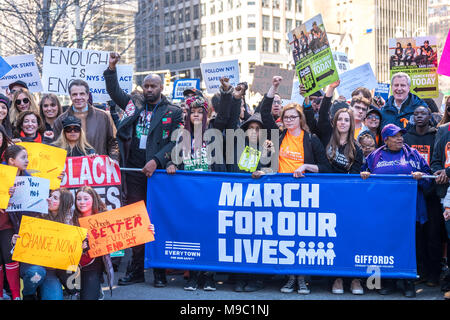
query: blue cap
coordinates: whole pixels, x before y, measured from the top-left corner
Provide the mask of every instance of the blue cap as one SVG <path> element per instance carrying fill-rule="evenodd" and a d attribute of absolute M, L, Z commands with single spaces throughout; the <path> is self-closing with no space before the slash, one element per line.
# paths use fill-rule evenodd
<path fill-rule="evenodd" d="M 394 124 L 388 124 L 382 129 L 381 133 L 383 141 L 387 139 L 389 137 L 395 136 L 398 132 L 401 132 L 403 134 L 407 133 L 405 129 L 402 129 Z"/>

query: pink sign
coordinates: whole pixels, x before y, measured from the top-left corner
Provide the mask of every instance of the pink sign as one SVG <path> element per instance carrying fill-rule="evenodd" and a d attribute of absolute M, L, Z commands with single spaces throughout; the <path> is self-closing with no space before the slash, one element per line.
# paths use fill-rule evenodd
<path fill-rule="evenodd" d="M 445 45 L 443 51 L 438 68 L 437 73 L 443 75 L 449 76 L 450 78 L 450 29 L 449 31 Z"/>

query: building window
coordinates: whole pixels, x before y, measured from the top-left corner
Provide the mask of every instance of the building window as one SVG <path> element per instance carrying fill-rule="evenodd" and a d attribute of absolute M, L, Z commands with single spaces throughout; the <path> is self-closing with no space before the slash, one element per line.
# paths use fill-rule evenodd
<path fill-rule="evenodd" d="M 176 51 L 173 51 L 172 54 L 172 63 L 176 63 L 177 61 L 176 55 Z"/>
<path fill-rule="evenodd" d="M 206 37 L 206 25 L 204 24 L 203 23 L 200 27 L 200 37 Z"/>
<path fill-rule="evenodd" d="M 256 38 L 254 37 L 249 37 L 248 40 L 248 50 L 251 51 L 255 51 L 256 49 Z"/>
<path fill-rule="evenodd" d="M 280 0 L 273 0 L 273 8 L 276 9 L 280 9 Z"/>
<path fill-rule="evenodd" d="M 194 20 L 199 18 L 199 5 L 197 4 L 193 6 L 193 18 Z"/>
<path fill-rule="evenodd" d="M 173 31 L 171 33 L 171 44 L 176 44 L 176 33 L 177 32 Z"/>
<path fill-rule="evenodd" d="M 169 33 L 165 33 L 165 44 L 166 46 L 170 45 L 170 35 Z"/>
<path fill-rule="evenodd" d="M 254 73 L 255 69 L 255 62 L 249 62 L 249 73 L 252 74 Z"/>
<path fill-rule="evenodd" d="M 219 20 L 221 21 L 218 21 L 218 32 L 219 34 L 223 34 L 223 20 Z"/>
<path fill-rule="evenodd" d="M 280 18 L 278 17 L 273 17 L 273 31 L 278 32 L 280 32 Z"/>
<path fill-rule="evenodd" d="M 239 30 L 241 29 L 242 25 L 241 20 L 241 16 L 237 16 L 239 17 L 236 17 L 236 29 Z"/>
<path fill-rule="evenodd" d="M 179 43 L 185 42 L 184 41 L 184 30 L 178 30 L 179 39 Z"/>
<path fill-rule="evenodd" d="M 262 17 L 262 29 L 266 31 L 270 31 L 270 16 L 264 15 Z"/>
<path fill-rule="evenodd" d="M 191 48 L 186 48 L 186 61 L 190 61 L 191 59 Z"/>
<path fill-rule="evenodd" d="M 199 46 L 195 46 L 194 49 L 194 58 L 195 60 L 199 60 L 200 58 L 200 51 Z"/>
<path fill-rule="evenodd" d="M 265 8 L 270 8 L 270 0 L 262 0 L 261 3 L 262 7 Z"/>
<path fill-rule="evenodd" d="M 223 56 L 224 54 L 223 42 L 220 42 L 219 45 L 219 56 Z"/>
<path fill-rule="evenodd" d="M 252 6 L 250 5 L 254 5 L 257 3 L 254 1 L 249 1 L 248 0 L 247 5 Z"/>
<path fill-rule="evenodd" d="M 214 43 L 212 45 L 211 43 L 212 52 L 212 56 L 215 57 L 216 55 L 216 47 Z"/>
<path fill-rule="evenodd" d="M 211 15 L 215 14 L 215 5 L 213 4 L 210 9 L 210 13 Z"/>
<path fill-rule="evenodd" d="M 292 30 L 292 19 L 286 19 L 286 32 L 288 32 Z"/>
<path fill-rule="evenodd" d="M 219 3 L 218 10 L 219 14 L 221 12 L 223 12 L 223 1 L 220 1 Z"/>
<path fill-rule="evenodd" d="M 211 22 L 210 26 L 211 28 L 210 33 L 212 34 L 210 35 L 215 35 L 216 32 L 215 27 L 215 22 Z"/>
<path fill-rule="evenodd" d="M 181 9 L 178 13 L 178 23 L 183 23 L 184 21 L 184 13 Z"/>
<path fill-rule="evenodd" d="M 185 9 L 185 15 L 184 19 L 185 17 L 185 22 L 191 21 L 190 20 L 190 9 L 189 7 Z"/>
<path fill-rule="evenodd" d="M 185 40 L 186 42 L 191 41 L 191 33 L 189 28 L 187 28 L 184 30 L 185 34 Z"/>
<path fill-rule="evenodd" d="M 263 38 L 262 49 L 263 52 L 269 52 L 269 48 L 270 38 Z"/>
<path fill-rule="evenodd" d="M 205 45 L 201 46 L 201 57 L 203 57 L 203 58 L 207 56 L 207 49 Z"/>
<path fill-rule="evenodd" d="M 302 21 L 300 20 L 296 20 L 296 27 L 299 27 L 302 23 Z"/>
<path fill-rule="evenodd" d="M 298 12 L 302 12 L 302 1 L 296 1 L 296 11 Z"/>
<path fill-rule="evenodd" d="M 165 55 L 165 64 L 170 64 L 170 52 L 166 52 Z"/>
<path fill-rule="evenodd" d="M 200 5 L 200 12 L 201 16 L 205 16 L 206 14 L 206 5 L 207 4 L 203 3 Z"/>
<path fill-rule="evenodd" d="M 176 21 L 176 13 L 174 10 L 172 13 L 171 11 L 170 18 L 171 18 L 170 23 L 171 25 L 175 25 Z"/>
<path fill-rule="evenodd" d="M 227 9 L 231 10 L 233 7 L 233 0 L 228 0 L 227 3 Z"/>
<path fill-rule="evenodd" d="M 198 40 L 199 38 L 199 28 L 198 26 L 194 26 L 193 31 L 193 38 L 194 40 Z"/>
<path fill-rule="evenodd" d="M 242 50 L 242 39 L 237 39 L 237 43 L 236 50 L 237 48 L 237 53 L 240 53 Z"/>
<path fill-rule="evenodd" d="M 252 22 L 248 22 L 248 26 L 249 30 L 251 28 L 256 28 L 256 23 Z"/>
<path fill-rule="evenodd" d="M 273 52 L 275 53 L 279 53 L 280 47 L 280 40 L 276 39 L 273 39 Z"/>
<path fill-rule="evenodd" d="M 182 62 L 184 62 L 184 56 L 185 58 L 184 53 L 184 49 L 180 49 L 179 56 L 179 60 L 180 64 Z"/>
<path fill-rule="evenodd" d="M 229 53 L 230 55 L 233 54 L 234 49 L 233 44 L 233 40 L 229 40 L 228 43 Z"/>
<path fill-rule="evenodd" d="M 169 5 L 169 1 L 168 0 L 164 0 L 164 7 L 168 7 Z"/>
<path fill-rule="evenodd" d="M 166 14 L 165 12 L 164 19 L 164 24 L 165 26 L 169 26 L 170 24 L 170 16 L 168 12 Z"/>
<path fill-rule="evenodd" d="M 228 21 L 228 32 L 232 32 L 233 30 L 233 18 L 229 18 Z"/>
<path fill-rule="evenodd" d="M 285 3 L 286 11 L 291 11 L 292 9 L 292 0 L 285 0 Z"/>

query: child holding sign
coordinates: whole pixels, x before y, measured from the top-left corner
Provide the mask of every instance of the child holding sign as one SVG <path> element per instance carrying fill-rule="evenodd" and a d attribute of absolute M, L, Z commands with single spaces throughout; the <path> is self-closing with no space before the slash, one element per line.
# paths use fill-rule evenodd
<path fill-rule="evenodd" d="M 114 273 L 110 255 L 108 254 L 101 257 L 91 259 L 88 252 L 89 249 L 87 243 L 84 243 L 83 248 L 83 254 L 80 261 L 81 271 L 81 283 L 80 300 L 99 300 L 102 294 L 101 284 L 103 279 L 102 273 L 105 271 L 107 273 L 108 283 L 112 292 Z M 78 218 L 83 217 L 87 217 L 102 212 L 106 211 L 106 206 L 96 191 L 87 185 L 78 189 L 75 195 L 75 208 L 73 220 L 75 225 L 79 226 Z"/>

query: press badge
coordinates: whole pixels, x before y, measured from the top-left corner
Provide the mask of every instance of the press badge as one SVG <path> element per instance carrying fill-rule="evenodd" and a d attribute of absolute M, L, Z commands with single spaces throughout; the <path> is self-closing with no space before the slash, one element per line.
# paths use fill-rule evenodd
<path fill-rule="evenodd" d="M 139 147 L 141 149 L 146 149 L 147 141 L 147 137 L 149 136 L 145 135 L 141 135 Z"/>

